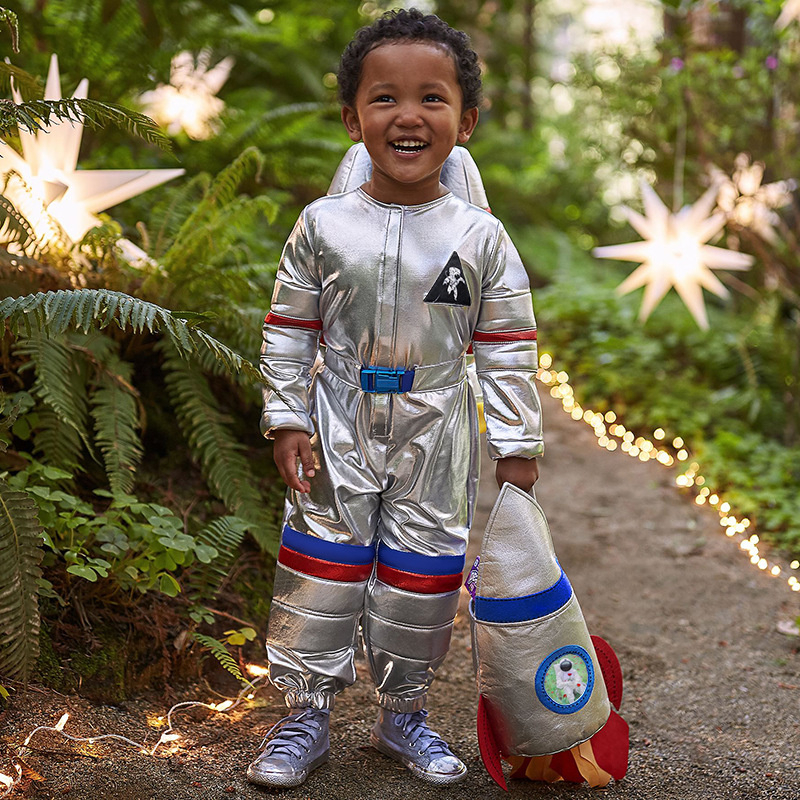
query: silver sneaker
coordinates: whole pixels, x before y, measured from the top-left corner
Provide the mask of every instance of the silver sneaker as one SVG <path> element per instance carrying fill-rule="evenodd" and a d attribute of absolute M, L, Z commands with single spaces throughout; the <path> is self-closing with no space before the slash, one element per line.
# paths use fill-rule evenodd
<path fill-rule="evenodd" d="M 437 733 L 429 729 L 426 722 L 427 711 L 422 710 L 411 713 L 398 713 L 382 708 L 380 715 L 372 730 L 371 737 L 371 745 L 381 752 L 406 766 L 411 772 L 424 781 L 439 785 L 459 782 L 466 777 L 467 770 L 465 765 L 451 752 L 447 743 L 440 738 Z"/>
<path fill-rule="evenodd" d="M 247 779 L 252 783 L 272 787 L 293 787 L 301 785 L 312 770 L 329 760 L 329 710 L 305 708 L 280 720 L 266 735 L 261 745 L 265 749 L 247 768 Z"/>

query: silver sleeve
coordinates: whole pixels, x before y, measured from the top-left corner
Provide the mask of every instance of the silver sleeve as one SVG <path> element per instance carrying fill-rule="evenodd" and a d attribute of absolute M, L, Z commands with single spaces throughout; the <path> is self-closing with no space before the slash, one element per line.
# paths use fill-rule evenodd
<path fill-rule="evenodd" d="M 503 227 L 499 225 L 497 238 L 482 289 L 480 310 L 473 341 L 473 349 L 478 378 L 483 392 L 488 451 L 491 458 L 517 457 L 532 458 L 541 455 L 544 449 L 542 433 L 541 406 L 535 383 L 538 366 L 538 351 L 535 337 L 536 325 L 528 279 L 519 255 Z"/>
<path fill-rule="evenodd" d="M 304 212 L 296 224 L 283 250 L 276 279 L 270 311 L 265 320 L 260 360 L 260 370 L 276 389 L 263 389 L 263 406 L 260 424 L 262 433 L 269 439 L 277 429 L 297 429 L 312 434 L 314 429 L 310 414 L 309 395 L 312 368 L 318 352 L 321 328 L 319 308 L 320 284 L 314 251 L 307 226 Z"/>

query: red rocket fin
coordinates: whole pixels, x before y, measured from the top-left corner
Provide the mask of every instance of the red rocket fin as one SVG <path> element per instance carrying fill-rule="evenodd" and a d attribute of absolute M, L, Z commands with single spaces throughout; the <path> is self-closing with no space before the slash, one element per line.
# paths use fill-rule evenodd
<path fill-rule="evenodd" d="M 508 792 L 508 789 L 501 765 L 500 752 L 489 716 L 484 697 L 479 695 L 477 724 L 478 740 L 481 757 L 487 771 L 494 781 L 502 788 Z"/>
<path fill-rule="evenodd" d="M 625 720 L 612 709 L 609 719 L 604 727 L 590 739 L 595 759 L 602 769 L 609 773 L 616 780 L 621 780 L 627 772 L 629 749 L 629 728 Z"/>
<path fill-rule="evenodd" d="M 615 652 L 605 640 L 598 636 L 592 634 L 591 639 L 595 649 L 598 661 L 604 680 L 610 701 L 615 709 L 619 710 L 621 703 L 623 691 L 623 682 L 620 664 Z"/>

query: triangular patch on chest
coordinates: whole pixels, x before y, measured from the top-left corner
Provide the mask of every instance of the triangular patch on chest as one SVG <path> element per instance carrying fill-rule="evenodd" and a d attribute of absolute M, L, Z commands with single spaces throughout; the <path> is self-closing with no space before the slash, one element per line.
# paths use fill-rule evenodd
<path fill-rule="evenodd" d="M 469 306 L 471 305 L 471 297 L 460 259 L 455 250 L 425 297 L 423 302 L 430 303 Z"/>

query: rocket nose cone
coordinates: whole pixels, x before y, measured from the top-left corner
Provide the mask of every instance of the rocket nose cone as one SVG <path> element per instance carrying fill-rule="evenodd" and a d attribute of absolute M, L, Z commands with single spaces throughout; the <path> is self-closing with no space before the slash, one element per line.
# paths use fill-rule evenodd
<path fill-rule="evenodd" d="M 482 545 L 477 594 L 486 597 L 519 597 L 543 591 L 551 587 L 561 577 L 561 570 L 556 558 L 547 522 L 542 509 L 531 495 L 506 482 L 502 488 L 488 521 Z"/>

